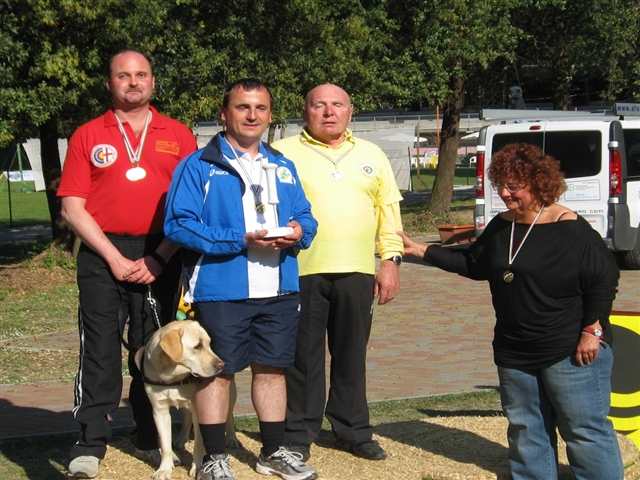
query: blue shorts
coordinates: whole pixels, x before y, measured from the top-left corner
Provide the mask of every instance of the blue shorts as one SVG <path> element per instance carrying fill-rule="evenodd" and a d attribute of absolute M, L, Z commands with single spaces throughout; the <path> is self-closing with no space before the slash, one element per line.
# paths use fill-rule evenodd
<path fill-rule="evenodd" d="M 235 301 L 198 302 L 193 304 L 195 317 L 211 337 L 211 348 L 226 364 L 220 373 L 233 374 L 242 371 L 252 363 L 275 367 L 285 368 L 291 366 L 294 360 L 300 311 L 300 300 L 298 292 L 276 297 Z"/>

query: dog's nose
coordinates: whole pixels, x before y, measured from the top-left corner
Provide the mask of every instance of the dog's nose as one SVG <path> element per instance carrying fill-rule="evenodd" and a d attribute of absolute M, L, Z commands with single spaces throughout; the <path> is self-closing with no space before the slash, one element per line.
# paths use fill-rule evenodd
<path fill-rule="evenodd" d="M 225 363 L 221 360 L 214 364 L 216 369 L 220 371 L 221 370 L 222 370 L 225 365 Z"/>

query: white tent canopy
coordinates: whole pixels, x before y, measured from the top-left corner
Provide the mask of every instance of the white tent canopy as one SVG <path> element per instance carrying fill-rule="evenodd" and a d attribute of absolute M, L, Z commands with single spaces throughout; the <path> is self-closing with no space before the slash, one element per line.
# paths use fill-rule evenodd
<path fill-rule="evenodd" d="M 22 145 L 27 155 L 33 171 L 33 178 L 35 182 L 35 191 L 42 191 L 46 189 L 45 183 L 43 175 L 42 162 L 40 152 L 40 140 L 32 138 L 23 143 Z M 61 161 L 62 165 L 66 154 L 67 144 L 67 139 L 58 139 L 58 149 Z"/>
<path fill-rule="evenodd" d="M 474 132 L 472 133 L 461 137 L 461 140 L 468 140 L 477 139 L 479 136 L 479 132 Z"/>
<path fill-rule="evenodd" d="M 399 142 L 411 144 L 414 143 L 427 141 L 428 139 L 424 137 L 417 137 L 417 136 L 405 133 L 396 133 L 394 134 L 380 137 L 380 140 L 394 142 Z"/>

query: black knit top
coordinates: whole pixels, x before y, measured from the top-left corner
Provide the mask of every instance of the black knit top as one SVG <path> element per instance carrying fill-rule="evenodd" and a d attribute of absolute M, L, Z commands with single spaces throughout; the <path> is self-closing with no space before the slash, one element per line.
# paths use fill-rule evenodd
<path fill-rule="evenodd" d="M 440 268 L 472 279 L 489 281 L 496 318 L 493 345 L 495 362 L 498 366 L 528 370 L 545 368 L 554 364 L 572 354 L 579 343 L 582 328 L 599 320 L 604 330 L 604 342 L 611 344 L 613 339 L 609 321 L 609 317 L 617 289 L 619 272 L 616 262 L 597 232 L 582 218 L 535 225 L 509 269 L 515 274 L 512 283 L 504 282 L 503 275 L 508 268 L 510 233 L 512 223 L 497 216 L 490 223 L 474 244 L 467 249 L 430 246 L 423 257 L 425 261 Z M 513 252 L 516 251 L 529 226 L 525 224 L 515 224 Z"/>

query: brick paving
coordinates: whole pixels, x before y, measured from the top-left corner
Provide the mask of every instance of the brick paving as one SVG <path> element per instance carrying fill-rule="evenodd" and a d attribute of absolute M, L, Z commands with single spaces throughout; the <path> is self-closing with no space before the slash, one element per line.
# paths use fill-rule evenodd
<path fill-rule="evenodd" d="M 487 282 L 475 282 L 408 259 L 401 268 L 401 294 L 388 305 L 375 307 L 373 328 L 368 353 L 368 398 L 370 402 L 464 392 L 496 387 L 498 382 L 492 359 L 491 342 L 494 321 Z M 0 439 L 69 432 L 77 432 L 77 426 L 72 417 L 73 399 L 73 381 L 12 385 L 0 385 Z M 618 295 L 614 305 L 614 310 L 640 312 L 640 271 L 623 271 Z M 69 331 L 51 335 L 41 335 L 33 339 L 33 347 L 77 351 L 77 332 Z M 254 414 L 250 399 L 250 374 L 243 372 L 237 376 L 239 392 L 236 414 Z M 125 376 L 125 388 L 120 406 L 112 417 L 114 427 L 129 426 L 132 422 L 127 400 L 129 378 Z"/>

